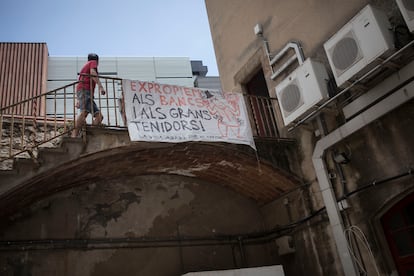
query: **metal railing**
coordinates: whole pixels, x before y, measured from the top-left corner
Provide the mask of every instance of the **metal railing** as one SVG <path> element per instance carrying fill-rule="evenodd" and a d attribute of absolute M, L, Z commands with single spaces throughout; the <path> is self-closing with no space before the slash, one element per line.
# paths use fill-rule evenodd
<path fill-rule="evenodd" d="M 253 130 L 253 135 L 257 138 L 261 138 L 276 139 L 280 138 L 278 129 L 276 121 L 276 113 L 274 107 L 274 103 L 277 99 L 275 98 L 259 96 L 249 95 L 245 95 L 246 99 L 246 104 L 251 117 L 253 122 L 252 126 Z"/>
<path fill-rule="evenodd" d="M 1 107 L 0 112 L 0 139 L 1 145 L 0 158 L 0 162 L 18 157 L 36 158 L 37 153 L 37 149 L 42 146 L 46 147 L 55 145 L 60 142 L 62 136 L 68 135 L 73 129 L 77 114 L 76 101 L 76 87 L 77 81 L 39 95 L 5 107 Z M 102 122 L 102 126 L 119 127 L 125 127 L 125 122 L 121 103 L 122 93 L 122 79 L 116 78 L 105 77 L 99 76 L 104 87 L 106 94 L 95 93 L 94 99 L 104 118 Z M 93 116 L 88 116 L 86 124 L 90 124 Z"/>
<path fill-rule="evenodd" d="M 36 158 L 38 147 L 52 147 L 57 145 L 63 136 L 68 135 L 73 130 L 78 111 L 76 104 L 76 88 L 78 80 L 64 86 L 0 109 L 0 162 L 11 160 L 15 157 Z M 104 117 L 102 125 L 106 127 L 126 128 L 126 122 L 122 98 L 123 94 L 122 79 L 99 76 L 107 94 L 102 95 L 96 91 L 94 100 Z M 246 95 L 246 103 L 252 122 L 253 134 L 255 138 L 280 139 L 276 120 L 274 105 L 275 98 Z M 86 125 L 92 124 L 92 116 L 88 115 Z"/>

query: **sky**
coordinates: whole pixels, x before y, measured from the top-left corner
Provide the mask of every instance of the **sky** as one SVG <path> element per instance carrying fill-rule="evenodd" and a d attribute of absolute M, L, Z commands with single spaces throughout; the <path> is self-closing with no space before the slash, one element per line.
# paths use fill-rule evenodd
<path fill-rule="evenodd" d="M 188 57 L 192 60 L 202 60 L 204 65 L 208 66 L 208 76 L 218 76 L 218 72 L 204 0 L 38 0 L 0 0 L 0 42 L 46 42 L 49 50 L 49 56 L 85 56 L 92 51 L 103 57 L 109 56 L 123 57 L 127 56 L 142 57 Z"/>

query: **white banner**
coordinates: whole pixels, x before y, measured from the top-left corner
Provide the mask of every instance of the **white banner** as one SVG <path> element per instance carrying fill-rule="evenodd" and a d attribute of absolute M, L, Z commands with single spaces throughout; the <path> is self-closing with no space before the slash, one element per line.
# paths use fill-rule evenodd
<path fill-rule="evenodd" d="M 243 96 L 239 93 L 222 93 L 216 90 L 209 90 L 150 82 L 127 80 L 123 80 L 124 99 L 128 130 L 131 141 L 181 142 L 190 141 L 215 141 L 249 145 L 256 150 Z"/>

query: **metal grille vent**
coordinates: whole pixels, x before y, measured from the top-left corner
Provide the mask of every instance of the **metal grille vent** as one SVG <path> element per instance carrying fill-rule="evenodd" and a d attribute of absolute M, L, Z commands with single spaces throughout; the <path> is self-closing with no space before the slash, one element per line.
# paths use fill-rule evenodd
<path fill-rule="evenodd" d="M 285 114 L 288 115 L 294 111 L 303 104 L 303 101 L 299 87 L 294 83 L 292 83 L 284 88 L 281 92 L 280 94 L 281 106 Z"/>
<path fill-rule="evenodd" d="M 362 55 L 358 45 L 357 40 L 353 32 L 351 31 L 335 44 L 335 46 L 330 49 L 332 61 L 335 67 L 336 72 L 338 76 L 340 75 L 362 58 Z"/>

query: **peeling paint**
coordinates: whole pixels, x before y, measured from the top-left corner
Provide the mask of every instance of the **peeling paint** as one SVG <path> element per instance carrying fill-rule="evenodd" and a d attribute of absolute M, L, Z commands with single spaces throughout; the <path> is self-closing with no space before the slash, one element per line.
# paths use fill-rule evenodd
<path fill-rule="evenodd" d="M 238 170 L 242 169 L 241 168 L 240 164 L 236 164 L 229 162 L 225 160 L 223 160 L 219 162 L 218 165 L 223 166 L 225 166 L 237 169 Z"/>
<path fill-rule="evenodd" d="M 193 172 L 202 171 L 208 170 L 210 168 L 211 164 L 204 164 L 197 167 L 191 167 L 187 169 L 168 168 L 164 168 L 158 171 L 161 172 L 173 174 L 174 174 L 191 177 L 195 177 L 197 176 L 193 174 Z"/>
<path fill-rule="evenodd" d="M 114 220 L 116 221 L 128 208 L 131 204 L 135 202 L 139 204 L 140 200 L 139 196 L 132 192 L 119 193 L 119 199 L 113 202 L 100 204 L 100 203 L 94 205 L 93 215 L 89 217 L 87 221 L 79 231 L 78 235 L 82 237 L 89 236 L 92 228 L 95 223 L 105 228 L 110 220 Z"/>
<path fill-rule="evenodd" d="M 144 220 L 148 223 L 146 231 L 149 231 L 157 217 L 164 217 L 168 216 L 171 210 L 177 209 L 190 203 L 194 198 L 194 194 L 179 182 L 175 183 L 176 184 L 170 182 L 170 185 L 166 186 L 166 190 L 156 190 L 152 184 L 145 185 L 145 191 L 148 196 L 143 198 L 139 208 L 140 212 L 149 208 L 153 209 L 151 213 L 145 213 L 146 219 Z"/>
<path fill-rule="evenodd" d="M 34 275 L 117 275 L 180 275 L 180 254 L 176 248 L 158 248 L 155 243 L 153 248 L 123 248 L 111 247 L 111 238 L 175 237 L 178 229 L 182 235 L 207 235 L 211 233 L 238 233 L 241 228 L 251 231 L 256 231 L 262 227 L 258 210 L 253 202 L 232 191 L 217 185 L 191 178 L 165 174 L 163 175 L 145 175 L 120 177 L 93 182 L 50 196 L 37 204 L 37 208 L 32 208 L 31 216 L 22 217 L 19 224 L 8 226 L 6 236 L 13 240 L 27 237 L 29 233 L 33 239 L 46 238 L 78 239 L 81 228 L 86 239 L 101 239 L 108 242 L 106 249 L 91 248 L 87 250 L 69 247 L 61 250 L 51 250 L 27 251 L 27 260 L 21 252 L 4 252 L 0 254 L 0 274 L 25 276 Z M 233 261 L 226 247 L 222 252 L 206 247 L 195 247 L 190 249 L 185 261 L 191 262 L 193 267 L 203 266 L 207 257 L 209 264 L 229 263 Z M 161 267 L 159 264 L 160 260 L 164 260 Z M 192 258 L 198 254 L 201 258 Z"/>
<path fill-rule="evenodd" d="M 185 183 L 178 179 L 172 181 L 170 177 L 162 176 L 142 176 L 125 179 L 123 183 L 111 183 L 112 186 L 123 191 L 120 195 L 118 200 L 113 200 L 110 204 L 102 201 L 94 203 L 90 210 L 91 217 L 89 217 L 89 231 L 88 235 L 96 237 L 105 236 L 124 236 L 128 237 L 145 235 L 152 229 L 154 222 L 157 218 L 169 216 L 172 211 L 187 205 L 193 200 L 195 196 L 189 189 Z M 135 192 L 138 188 L 140 190 L 138 198 Z M 108 194 L 114 194 L 115 191 L 111 190 Z M 103 198 L 103 196 L 96 195 L 97 198 Z"/>

